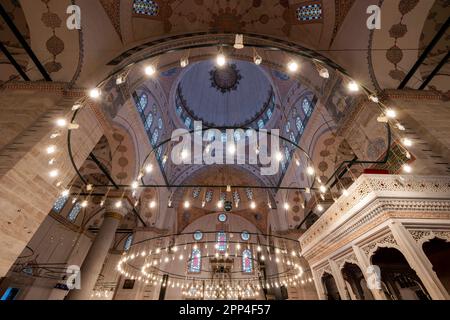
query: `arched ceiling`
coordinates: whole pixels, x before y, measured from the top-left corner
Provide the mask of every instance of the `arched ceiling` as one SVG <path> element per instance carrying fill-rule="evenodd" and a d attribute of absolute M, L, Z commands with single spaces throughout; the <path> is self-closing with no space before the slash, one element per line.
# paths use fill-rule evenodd
<path fill-rule="evenodd" d="M 373 4 L 372 0 L 356 0 L 315 1 L 322 10 L 321 18 L 303 22 L 297 18 L 298 11 L 308 2 L 281 0 L 254 1 L 155 0 L 159 8 L 155 16 L 140 15 L 133 12 L 133 0 L 103 0 L 99 1 L 73 0 L 23 1 L 6 1 L 10 15 L 17 13 L 14 4 L 20 3 L 27 23 L 18 22 L 23 37 L 28 38 L 25 24 L 29 27 L 29 41 L 32 49 L 53 80 L 89 87 L 95 85 L 115 68 L 108 64 L 126 52 L 127 57 L 149 47 L 145 44 L 152 41 L 167 46 L 171 38 L 190 34 L 189 43 L 196 45 L 195 35 L 205 34 L 212 41 L 217 33 L 240 33 L 270 37 L 315 50 L 343 66 L 353 77 L 377 90 L 396 87 L 399 83 L 399 77 L 410 70 L 417 59 L 422 39 L 428 39 L 429 19 L 440 5 L 445 4 L 445 0 L 424 1 L 395 0 L 382 2 L 382 30 L 369 31 L 366 26 L 367 7 Z M 80 6 L 82 14 L 82 30 L 68 30 L 65 24 L 67 17 L 66 9 L 72 2 Z M 21 66 L 29 65 L 32 70 L 28 72 L 31 80 L 41 80 L 42 76 L 34 65 L 30 65 L 30 57 L 22 57 L 16 53 Z M 3 78 L 8 79 L 12 75 L 17 75 L 9 62 L 2 65 Z M 402 36 L 397 32 L 405 29 L 395 27 L 400 24 L 406 26 L 407 33 Z M 417 72 L 416 77 L 422 78 Z"/>
<path fill-rule="evenodd" d="M 228 126 L 245 127 L 255 121 L 266 111 L 273 90 L 269 80 L 262 69 L 253 63 L 242 61 L 230 61 L 223 67 L 217 66 L 214 61 L 208 60 L 193 65 L 183 74 L 177 89 L 177 94 L 180 98 L 183 107 L 192 118 L 203 123 L 208 126 L 223 127 Z"/>

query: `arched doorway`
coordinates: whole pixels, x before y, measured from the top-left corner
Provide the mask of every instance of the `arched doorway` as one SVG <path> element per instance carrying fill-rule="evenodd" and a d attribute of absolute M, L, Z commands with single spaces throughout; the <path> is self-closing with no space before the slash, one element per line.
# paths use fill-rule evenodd
<path fill-rule="evenodd" d="M 343 277 L 351 300 L 374 300 L 373 296 L 371 292 L 368 288 L 364 275 L 358 265 L 351 263 L 346 262 L 342 270 Z"/>
<path fill-rule="evenodd" d="M 439 279 L 448 292 L 450 293 L 450 243 L 441 239 L 435 238 L 423 244 L 423 248 L 424 252 L 432 264 L 433 268 L 437 275 Z"/>
<path fill-rule="evenodd" d="M 341 299 L 337 286 L 336 282 L 334 278 L 331 274 L 327 273 L 323 273 L 325 274 L 322 277 L 322 282 L 327 300 L 341 300 Z"/>
<path fill-rule="evenodd" d="M 397 300 L 431 300 L 431 299 L 421 281 L 414 270 L 409 265 L 407 261 L 401 252 L 394 248 L 379 248 L 374 254 L 371 259 L 372 264 L 378 266 L 381 272 L 382 286 L 388 299 Z"/>

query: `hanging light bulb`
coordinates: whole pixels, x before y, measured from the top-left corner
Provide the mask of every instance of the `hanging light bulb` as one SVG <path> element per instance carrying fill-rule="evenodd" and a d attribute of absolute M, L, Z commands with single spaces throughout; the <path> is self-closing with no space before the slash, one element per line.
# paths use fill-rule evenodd
<path fill-rule="evenodd" d="M 57 170 L 53 170 L 49 172 L 49 175 L 51 178 L 55 178 L 59 175 L 59 171 Z"/>
<path fill-rule="evenodd" d="M 96 99 L 100 98 L 101 94 L 101 90 L 98 88 L 94 88 L 90 90 L 89 95 L 92 99 Z"/>
<path fill-rule="evenodd" d="M 359 91 L 359 87 L 358 83 L 354 82 L 356 81 L 351 81 L 350 83 L 349 81 L 348 88 L 350 92 L 357 92 Z"/>
<path fill-rule="evenodd" d="M 152 200 L 149 205 L 150 208 L 152 209 L 156 207 L 156 201 Z"/>
<path fill-rule="evenodd" d="M 67 121 L 63 118 L 58 119 L 56 121 L 56 125 L 59 127 L 66 127 L 67 125 Z"/>
<path fill-rule="evenodd" d="M 411 147 L 413 144 L 412 140 L 408 139 L 409 138 L 404 138 L 402 141 L 405 146 L 407 147 Z"/>
<path fill-rule="evenodd" d="M 379 103 L 379 98 L 375 95 L 370 95 L 369 97 L 369 101 L 370 100 L 375 103 Z"/>
<path fill-rule="evenodd" d="M 256 204 L 253 200 L 250 205 L 251 209 L 256 209 Z"/>
<path fill-rule="evenodd" d="M 328 70 L 328 69 L 323 66 L 319 65 L 317 65 L 318 72 L 320 77 L 324 78 L 325 79 L 329 79 L 330 75 L 329 71 Z"/>
<path fill-rule="evenodd" d="M 308 166 L 307 169 L 307 171 L 306 169 L 308 175 L 312 176 L 315 174 L 315 170 L 314 167 L 310 166 Z"/>
<path fill-rule="evenodd" d="M 285 202 L 284 204 L 284 208 L 285 210 L 289 210 L 290 206 L 288 202 Z"/>
<path fill-rule="evenodd" d="M 48 147 L 46 151 L 47 151 L 47 155 L 48 153 L 49 155 L 55 153 L 56 151 L 56 146 L 52 145 Z"/>
<path fill-rule="evenodd" d="M 145 168 L 146 173 L 148 174 L 152 172 L 153 170 L 153 166 L 150 164 L 148 164 Z"/>
<path fill-rule="evenodd" d="M 187 67 L 189 64 L 189 59 L 188 57 L 184 57 L 182 58 L 181 58 L 180 62 L 180 66 L 183 68 Z"/>
<path fill-rule="evenodd" d="M 322 193 L 326 193 L 327 191 L 327 187 L 323 185 L 322 184 L 319 188 L 320 192 Z"/>
<path fill-rule="evenodd" d="M 147 65 L 149 66 L 146 66 L 144 70 L 146 75 L 149 76 L 153 76 L 156 72 L 156 68 L 152 65 Z"/>
<path fill-rule="evenodd" d="M 219 67 L 223 67 L 226 63 L 226 58 L 224 54 L 223 53 L 219 53 L 217 57 L 216 62 Z"/>
<path fill-rule="evenodd" d="M 317 209 L 319 212 L 323 212 L 324 208 L 320 203 L 317 207 Z"/>
<path fill-rule="evenodd" d="M 62 197 L 68 197 L 70 193 L 70 190 L 66 189 L 67 190 L 64 190 L 61 194 Z"/>
<path fill-rule="evenodd" d="M 386 112 L 386 116 L 389 118 L 393 119 L 397 117 L 397 114 L 395 110 L 391 109 L 387 109 Z"/>
<path fill-rule="evenodd" d="M 236 147 L 234 143 L 231 143 L 229 146 L 228 150 L 231 155 L 234 155 L 236 152 Z"/>
<path fill-rule="evenodd" d="M 299 68 L 299 66 L 297 62 L 293 60 L 291 60 L 288 64 L 288 70 L 291 72 L 297 72 Z"/>
<path fill-rule="evenodd" d="M 255 52 L 254 59 L 254 63 L 257 65 L 261 65 L 263 61 L 263 59 L 260 55 Z"/>
<path fill-rule="evenodd" d="M 121 208 L 122 206 L 122 201 L 120 200 L 116 202 L 115 205 L 116 208 Z"/>
<path fill-rule="evenodd" d="M 223 207 L 223 205 L 224 205 L 222 200 L 220 200 L 217 205 L 217 206 L 219 209 Z"/>
<path fill-rule="evenodd" d="M 184 208 L 188 209 L 190 206 L 190 202 L 189 201 L 185 201 L 184 204 Z"/>
<path fill-rule="evenodd" d="M 134 181 L 131 186 L 132 186 L 132 189 L 137 189 L 139 185 L 139 182 L 138 181 Z"/>
<path fill-rule="evenodd" d="M 81 203 L 81 207 L 84 208 L 86 208 L 88 205 L 89 204 L 87 200 L 85 200 Z"/>
<path fill-rule="evenodd" d="M 411 173 L 412 171 L 412 167 L 408 164 L 404 164 L 402 167 L 403 171 L 406 173 Z"/>
<path fill-rule="evenodd" d="M 276 160 L 279 162 L 281 162 L 283 160 L 283 156 L 281 152 L 277 152 L 276 156 Z"/>

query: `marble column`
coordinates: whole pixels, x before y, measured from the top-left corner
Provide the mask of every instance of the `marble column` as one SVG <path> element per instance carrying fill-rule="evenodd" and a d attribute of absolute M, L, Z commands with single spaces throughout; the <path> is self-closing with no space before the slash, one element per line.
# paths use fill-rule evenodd
<path fill-rule="evenodd" d="M 349 300 L 349 297 L 343 276 L 341 271 L 334 260 L 328 260 L 329 264 L 331 268 L 332 274 L 336 283 L 341 299 L 342 300 Z"/>
<path fill-rule="evenodd" d="M 122 218 L 129 212 L 130 207 L 126 201 L 122 201 L 122 205 L 119 209 L 116 205 L 118 200 L 111 200 L 106 203 L 105 208 L 104 220 L 95 239 L 94 240 L 82 265 L 80 270 L 81 284 L 81 288 L 71 290 L 65 299 L 70 300 L 89 300 L 103 266 L 106 258 L 114 239 L 116 231 Z"/>
<path fill-rule="evenodd" d="M 371 265 L 369 260 L 365 254 L 362 250 L 362 249 L 356 246 L 352 246 L 354 252 L 360 268 L 364 276 L 366 283 L 369 283 L 369 277 L 370 275 L 368 274 L 369 266 Z M 375 300 L 387 300 L 387 299 L 384 293 L 381 289 L 373 289 L 368 286 L 368 288 L 372 293 L 373 296 Z"/>
<path fill-rule="evenodd" d="M 315 286 L 319 300 L 327 300 L 323 286 L 322 279 L 317 275 L 317 271 L 313 269 L 310 270 L 312 270 L 312 274 Z"/>
<path fill-rule="evenodd" d="M 450 299 L 448 292 L 442 284 L 434 271 L 431 263 L 423 251 L 421 247 L 419 247 L 406 228 L 399 222 L 390 222 L 389 227 L 393 235 L 403 254 L 411 267 L 417 274 L 433 300 L 446 300 Z"/>

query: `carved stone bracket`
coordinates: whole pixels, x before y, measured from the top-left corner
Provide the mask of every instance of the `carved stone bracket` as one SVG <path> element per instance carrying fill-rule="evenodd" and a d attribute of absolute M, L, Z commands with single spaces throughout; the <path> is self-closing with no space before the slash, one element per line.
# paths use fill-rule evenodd
<path fill-rule="evenodd" d="M 395 248 L 400 250 L 400 249 L 397 243 L 392 234 L 388 234 L 364 246 L 362 249 L 368 258 L 370 258 L 377 249 L 382 247 L 391 248 Z"/>

